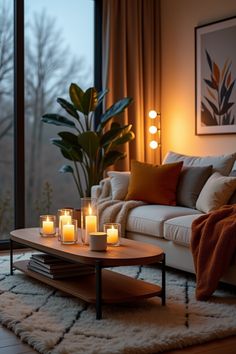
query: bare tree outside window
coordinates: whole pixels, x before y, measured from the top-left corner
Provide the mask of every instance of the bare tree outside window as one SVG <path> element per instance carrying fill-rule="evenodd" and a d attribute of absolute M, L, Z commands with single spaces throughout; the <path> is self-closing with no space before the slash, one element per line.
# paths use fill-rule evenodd
<path fill-rule="evenodd" d="M 68 177 L 57 172 L 63 160 L 56 148 L 50 144 L 50 138 L 55 136 L 55 128 L 47 127 L 41 121 L 42 115 L 51 110 L 55 111 L 58 107 L 55 99 L 60 96 L 66 98 L 69 84 L 74 81 L 84 87 L 93 86 L 93 74 L 85 58 L 80 52 L 79 40 L 76 44 L 79 54 L 73 54 L 67 40 L 63 35 L 63 29 L 58 26 L 57 19 L 49 16 L 46 10 L 40 10 L 26 15 L 25 32 L 25 148 L 26 154 L 25 159 L 26 181 L 26 226 L 38 226 L 38 214 L 46 212 L 56 212 L 57 209 L 70 204 L 76 203 L 74 190 Z M 8 238 L 9 231 L 13 228 L 13 131 L 13 19 L 13 11 L 8 0 L 0 0 L 0 135 L 0 147 L 1 151 L 0 160 L 1 171 L 0 176 L 1 189 L 0 194 L 0 239 Z M 93 13 L 91 13 L 91 21 L 93 21 Z"/>
<path fill-rule="evenodd" d="M 41 121 L 42 116 L 55 105 L 55 97 L 67 95 L 67 90 L 69 83 L 75 80 L 86 85 L 86 80 L 89 76 L 83 58 L 76 58 L 72 56 L 68 47 L 63 39 L 62 32 L 57 28 L 55 19 L 49 17 L 44 10 L 39 14 L 35 14 L 31 22 L 27 31 L 26 44 L 26 61 L 25 65 L 26 69 L 26 118 L 27 134 L 26 143 L 29 148 L 26 149 L 27 153 L 27 190 L 26 205 L 29 206 L 27 214 L 31 223 L 38 220 L 35 212 L 34 203 L 40 200 L 40 196 L 42 192 L 44 177 L 45 154 L 43 150 L 43 146 L 47 147 L 50 154 L 49 146 L 50 142 L 49 130 L 45 128 Z M 47 167 L 58 173 L 54 161 L 56 156 L 51 153 L 51 164 Z M 63 177 L 60 182 L 63 183 Z"/>
<path fill-rule="evenodd" d="M 8 238 L 9 231 L 13 226 L 13 128 L 13 78 L 13 13 L 12 8 L 8 2 L 4 0 L 0 0 L 0 113 L 0 163 L 0 183 L 1 187 L 0 192 L 0 239 L 4 239 Z"/>

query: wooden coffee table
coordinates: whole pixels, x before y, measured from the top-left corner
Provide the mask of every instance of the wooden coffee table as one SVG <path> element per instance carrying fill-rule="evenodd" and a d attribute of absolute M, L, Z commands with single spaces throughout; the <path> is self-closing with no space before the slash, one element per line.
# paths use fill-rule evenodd
<path fill-rule="evenodd" d="M 123 238 L 121 246 L 113 247 L 108 246 L 107 251 L 101 252 L 90 251 L 88 246 L 79 244 L 71 245 L 64 245 L 60 243 L 56 237 L 50 238 L 45 238 L 40 236 L 38 228 L 28 228 L 15 230 L 10 233 L 10 271 L 12 275 L 14 268 L 22 271 L 28 275 L 40 281 L 81 299 L 87 302 L 96 304 L 96 319 L 102 319 L 102 304 L 130 302 L 142 299 L 156 296 L 160 297 L 162 301 L 162 305 L 165 305 L 165 254 L 160 247 Z M 95 266 L 95 273 L 61 280 L 52 279 L 36 272 L 32 271 L 27 268 L 28 261 L 18 261 L 13 263 L 13 259 L 14 243 L 20 244 L 60 258 L 68 261 Z M 138 280 L 111 270 L 103 269 L 109 267 L 137 265 L 146 265 L 153 263 L 160 263 L 162 268 L 162 282 L 161 286 Z"/>

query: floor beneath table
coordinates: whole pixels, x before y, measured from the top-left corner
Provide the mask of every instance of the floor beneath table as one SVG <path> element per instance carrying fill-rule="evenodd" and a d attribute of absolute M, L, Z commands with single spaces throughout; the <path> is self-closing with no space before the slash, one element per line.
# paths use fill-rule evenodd
<path fill-rule="evenodd" d="M 177 350 L 165 352 L 165 354 L 223 354 L 221 353 L 228 354 L 236 354 L 236 336 L 228 338 L 210 342 L 205 344 L 186 348 L 182 350 Z M 0 354 L 34 354 L 39 353 L 26 344 L 22 343 L 18 337 L 13 333 L 9 330 L 0 325 Z M 96 354 L 102 354 L 101 352 Z"/>
<path fill-rule="evenodd" d="M 236 335 L 228 338 L 217 340 L 204 344 L 190 347 L 180 350 L 176 350 L 165 352 L 165 354 L 223 354 L 221 353 L 228 354 L 236 354 Z M 39 353 L 26 344 L 21 342 L 21 340 L 12 332 L 6 328 L 0 325 L 0 354 L 34 354 Z M 0 252 L 0 256 L 8 254 L 8 252 Z M 96 354 L 102 354 L 101 352 Z"/>

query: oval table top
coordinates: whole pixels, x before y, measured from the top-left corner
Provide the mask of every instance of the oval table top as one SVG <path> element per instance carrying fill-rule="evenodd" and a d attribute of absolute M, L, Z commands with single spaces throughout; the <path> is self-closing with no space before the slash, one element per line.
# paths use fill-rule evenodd
<path fill-rule="evenodd" d="M 85 245 L 80 243 L 69 245 L 62 244 L 57 237 L 42 237 L 39 232 L 39 228 L 26 228 L 14 230 L 10 234 L 10 239 L 16 242 L 29 247 L 70 261 L 93 265 L 99 260 L 101 266 L 105 267 L 131 265 L 143 265 L 162 261 L 164 257 L 164 252 L 160 247 L 146 243 L 122 238 L 120 246 L 108 246 L 106 251 L 91 251 L 88 245 Z"/>

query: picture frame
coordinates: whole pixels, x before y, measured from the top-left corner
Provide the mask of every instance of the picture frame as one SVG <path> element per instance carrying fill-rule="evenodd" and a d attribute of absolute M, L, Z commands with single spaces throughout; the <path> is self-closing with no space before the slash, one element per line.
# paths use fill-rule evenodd
<path fill-rule="evenodd" d="M 224 134 L 236 134 L 236 44 L 236 17 L 231 17 L 226 19 L 195 27 L 195 83 L 196 87 L 195 92 L 195 135 Z"/>

